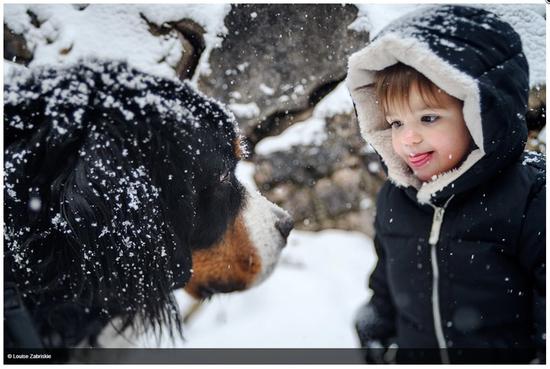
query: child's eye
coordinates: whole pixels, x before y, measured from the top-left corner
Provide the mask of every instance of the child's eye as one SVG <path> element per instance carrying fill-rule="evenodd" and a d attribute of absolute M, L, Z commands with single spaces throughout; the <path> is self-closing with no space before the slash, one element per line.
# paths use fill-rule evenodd
<path fill-rule="evenodd" d="M 435 115 L 425 115 L 421 117 L 421 121 L 424 122 L 428 123 L 432 123 L 438 120 L 439 118 L 439 116 Z"/>
<path fill-rule="evenodd" d="M 393 121 L 389 122 L 389 124 L 392 129 L 396 129 L 402 126 L 402 122 L 398 121 Z"/>

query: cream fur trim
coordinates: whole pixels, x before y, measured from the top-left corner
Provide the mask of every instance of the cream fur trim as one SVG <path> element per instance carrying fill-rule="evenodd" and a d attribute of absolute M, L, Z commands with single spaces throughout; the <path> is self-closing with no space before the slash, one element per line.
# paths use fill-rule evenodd
<path fill-rule="evenodd" d="M 455 180 L 481 159 L 484 155 L 480 97 L 477 81 L 439 57 L 424 43 L 414 38 L 407 38 L 390 32 L 377 39 L 365 48 L 350 56 L 346 83 L 356 106 L 362 136 L 379 153 L 387 167 L 389 179 L 397 185 L 404 187 L 412 186 L 418 189 L 417 200 L 421 203 L 427 203 L 433 195 Z M 423 183 L 416 178 L 406 163 L 393 151 L 391 139 L 391 129 L 385 120 L 376 100 L 373 84 L 375 71 L 381 70 L 400 61 L 414 68 L 424 75 L 440 88 L 452 96 L 464 101 L 463 113 L 465 122 L 478 149 L 471 152 L 461 166 L 447 173 L 442 174 L 432 181 Z"/>

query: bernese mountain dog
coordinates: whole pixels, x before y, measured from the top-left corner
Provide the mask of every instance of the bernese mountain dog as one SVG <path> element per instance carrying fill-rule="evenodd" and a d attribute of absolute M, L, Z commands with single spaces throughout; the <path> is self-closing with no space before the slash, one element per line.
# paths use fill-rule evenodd
<path fill-rule="evenodd" d="M 34 331 L 42 347 L 73 347 L 89 341 L 89 346 L 104 327 L 115 318 L 122 323 L 117 329 L 139 326 L 172 333 L 182 327 L 172 291 L 181 287 L 194 297 L 204 299 L 215 293 L 242 290 L 259 283 L 273 270 L 293 224 L 288 214 L 256 193 L 248 192 L 235 176 L 236 164 L 245 155 L 234 116 L 218 103 L 196 91 L 189 83 L 146 74 L 130 67 L 125 62 L 86 60 L 70 66 L 33 68 L 12 75 L 4 84 L 4 214 L 5 347 L 32 347 Z"/>

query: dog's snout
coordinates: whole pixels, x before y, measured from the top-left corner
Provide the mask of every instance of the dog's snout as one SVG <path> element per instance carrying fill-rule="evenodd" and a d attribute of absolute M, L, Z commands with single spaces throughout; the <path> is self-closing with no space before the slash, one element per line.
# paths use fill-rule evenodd
<path fill-rule="evenodd" d="M 291 230 L 293 229 L 294 225 L 292 218 L 291 218 L 287 216 L 284 217 L 279 219 L 275 224 L 276 227 L 283 237 L 286 240 Z"/>

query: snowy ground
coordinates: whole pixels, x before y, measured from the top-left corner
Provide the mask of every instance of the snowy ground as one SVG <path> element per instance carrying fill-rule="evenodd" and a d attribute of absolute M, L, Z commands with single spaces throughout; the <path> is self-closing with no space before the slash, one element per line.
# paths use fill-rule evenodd
<path fill-rule="evenodd" d="M 358 343 L 352 327 L 353 316 L 359 305 L 367 299 L 367 291 L 365 285 L 368 275 L 374 266 L 375 258 L 371 240 L 359 233 L 332 230 L 316 233 L 293 231 L 278 267 L 270 278 L 260 285 L 248 291 L 224 295 L 218 295 L 203 304 L 199 311 L 192 318 L 184 331 L 188 341 L 183 343 L 182 347 L 202 348 L 207 347 L 286 348 L 336 348 L 357 347 Z M 179 295 L 180 300 L 186 301 L 185 296 Z"/>
<path fill-rule="evenodd" d="M 133 347 L 245 348 L 346 348 L 359 347 L 353 328 L 353 317 L 357 309 L 367 298 L 366 280 L 373 268 L 376 260 L 371 240 L 360 233 L 332 230 L 317 233 L 293 231 L 278 266 L 272 275 L 262 284 L 247 291 L 213 296 L 211 300 L 203 302 L 184 327 L 185 340 L 178 339 L 171 341 L 165 336 L 159 343 L 152 334 L 131 338 Z M 183 310 L 187 310 L 193 301 L 184 291 L 176 291 L 175 295 Z M 119 338 L 114 341 L 109 338 L 104 342 L 113 347 L 128 347 L 128 342 Z"/>

